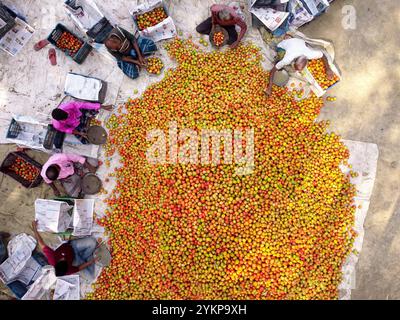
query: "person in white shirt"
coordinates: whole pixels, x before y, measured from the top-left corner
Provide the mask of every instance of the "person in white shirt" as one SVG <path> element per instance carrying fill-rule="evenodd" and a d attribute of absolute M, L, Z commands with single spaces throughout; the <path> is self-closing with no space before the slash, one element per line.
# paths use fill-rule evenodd
<path fill-rule="evenodd" d="M 265 91 L 267 95 L 271 95 L 273 81 L 275 73 L 279 70 L 284 69 L 288 69 L 292 68 L 296 71 L 302 71 L 307 65 L 309 60 L 318 59 L 322 58 L 324 62 L 325 67 L 327 71 L 327 75 L 328 79 L 333 79 L 334 74 L 329 65 L 327 58 L 322 51 L 309 47 L 304 40 L 297 38 L 290 38 L 282 41 L 277 45 L 278 49 L 278 58 L 280 54 L 284 54 L 283 58 L 276 62 L 274 66 L 270 72 L 268 85 Z M 293 71 L 291 70 L 287 70 L 288 72 Z"/>

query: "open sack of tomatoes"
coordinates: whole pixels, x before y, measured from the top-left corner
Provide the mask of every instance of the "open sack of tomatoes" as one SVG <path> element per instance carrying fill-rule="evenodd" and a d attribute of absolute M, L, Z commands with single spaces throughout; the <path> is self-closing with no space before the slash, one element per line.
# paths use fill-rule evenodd
<path fill-rule="evenodd" d="M 336 84 L 341 80 L 340 72 L 333 62 L 328 58 L 329 67 L 332 71 L 332 74 L 329 78 L 323 59 L 319 59 L 309 60 L 307 67 L 302 70 L 301 75 L 304 79 L 303 80 L 309 83 L 311 91 L 318 97 L 324 96 L 331 87 Z"/>
<path fill-rule="evenodd" d="M 141 36 L 149 38 L 156 42 L 158 41 L 167 39 L 175 37 L 177 34 L 176 27 L 173 20 L 169 15 L 167 9 L 162 0 L 154 0 L 149 3 L 142 3 L 136 6 L 130 10 L 133 19 Z"/>
<path fill-rule="evenodd" d="M 145 29 L 156 25 L 160 23 L 165 20 L 168 16 L 163 7 L 158 7 L 153 10 L 137 16 L 136 20 L 139 30 L 141 31 Z"/>

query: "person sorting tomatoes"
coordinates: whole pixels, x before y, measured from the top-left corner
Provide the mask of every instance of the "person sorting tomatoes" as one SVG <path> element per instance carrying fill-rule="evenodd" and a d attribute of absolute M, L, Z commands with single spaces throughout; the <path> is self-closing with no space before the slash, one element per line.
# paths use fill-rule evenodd
<path fill-rule="evenodd" d="M 57 131 L 70 134 L 74 134 L 78 138 L 82 144 L 89 144 L 86 133 L 90 119 L 95 117 L 100 109 L 104 109 L 109 111 L 113 109 L 111 105 L 105 105 L 103 106 L 99 103 L 93 103 L 78 101 L 73 101 L 66 103 L 62 104 L 57 108 L 53 110 L 52 115 L 52 125 Z"/>
<path fill-rule="evenodd" d="M 328 79 L 332 79 L 334 77 L 334 73 L 330 67 L 327 56 L 320 50 L 309 47 L 303 39 L 295 38 L 289 38 L 280 42 L 277 46 L 277 59 L 274 66 L 270 71 L 268 84 L 264 92 L 269 96 L 272 91 L 272 87 L 276 73 L 283 69 L 289 73 L 300 72 L 307 66 L 309 60 L 318 59 L 322 58 L 327 72 Z"/>
<path fill-rule="evenodd" d="M 89 280 L 93 280 L 95 272 L 95 264 L 97 260 L 93 255 L 98 245 L 96 239 L 92 237 L 88 237 L 72 240 L 64 243 L 55 250 L 51 249 L 43 240 L 37 229 L 37 220 L 31 223 L 33 231 L 40 248 L 46 257 L 49 264 L 55 267 L 55 275 L 58 277 L 69 275 L 82 271 Z"/>
<path fill-rule="evenodd" d="M 229 36 L 228 45 L 233 49 L 237 47 L 244 36 L 247 30 L 247 26 L 245 22 L 237 13 L 233 8 L 227 5 L 219 5 L 215 4 L 210 7 L 211 12 L 211 16 L 196 27 L 196 31 L 201 34 L 209 35 L 217 25 L 221 26 L 223 28 L 227 31 Z M 240 33 L 238 36 L 236 29 L 236 25 L 240 27 Z"/>
<path fill-rule="evenodd" d="M 96 166 L 88 163 L 87 159 L 81 156 L 70 154 L 55 154 L 49 158 L 47 162 L 43 166 L 41 173 L 41 175 L 46 183 L 52 188 L 56 196 L 60 196 L 61 193 L 54 183 L 59 180 L 68 196 L 76 198 L 81 196 L 82 189 L 81 182 L 84 169 L 86 169 L 90 172 L 94 173 L 98 170 Z"/>
<path fill-rule="evenodd" d="M 109 52 L 117 59 L 117 65 L 123 72 L 127 76 L 132 79 L 136 79 L 139 75 L 140 68 L 148 66 L 145 57 L 157 51 L 157 45 L 150 39 L 139 36 L 137 37 L 124 29 L 117 26 L 110 33 L 104 43 Z"/>

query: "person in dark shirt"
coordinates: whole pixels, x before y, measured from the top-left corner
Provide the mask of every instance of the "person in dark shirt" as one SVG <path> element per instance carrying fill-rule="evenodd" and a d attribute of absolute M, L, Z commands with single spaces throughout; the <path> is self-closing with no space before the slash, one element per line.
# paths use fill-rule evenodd
<path fill-rule="evenodd" d="M 97 241 L 93 237 L 89 237 L 73 240 L 63 244 L 55 250 L 53 250 L 47 246 L 37 230 L 37 221 L 33 221 L 32 226 L 33 230 L 40 247 L 47 259 L 49 264 L 55 267 L 55 273 L 57 277 L 69 275 L 85 270 L 88 276 L 93 279 L 94 275 L 94 268 L 96 260 L 92 255 L 97 247 Z"/>
<path fill-rule="evenodd" d="M 124 73 L 126 75 L 132 79 L 138 78 L 140 67 L 145 67 L 147 63 L 144 57 L 151 54 L 157 50 L 157 45 L 150 39 L 139 36 L 137 39 L 134 35 L 122 28 L 117 26 L 110 33 L 104 43 L 109 52 L 117 59 L 118 66 Z"/>

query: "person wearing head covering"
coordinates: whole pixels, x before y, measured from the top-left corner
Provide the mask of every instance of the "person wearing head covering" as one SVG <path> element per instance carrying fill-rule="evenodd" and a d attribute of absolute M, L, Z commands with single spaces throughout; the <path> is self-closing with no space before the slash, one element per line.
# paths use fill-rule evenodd
<path fill-rule="evenodd" d="M 87 144 L 89 143 L 87 139 L 86 130 L 88 125 L 88 121 L 97 114 L 100 109 L 111 111 L 112 107 L 111 105 L 105 105 L 103 106 L 99 103 L 94 103 L 79 101 L 72 101 L 67 103 L 62 104 L 57 108 L 52 111 L 52 125 L 57 131 L 62 132 L 69 134 L 73 134 L 80 140 L 82 144 Z"/>
<path fill-rule="evenodd" d="M 247 26 L 245 22 L 236 12 L 233 8 L 227 5 L 219 5 L 215 4 L 210 7 L 211 13 L 211 17 L 207 19 L 200 24 L 196 27 L 196 31 L 201 34 L 209 35 L 215 27 L 217 25 L 221 26 L 228 32 L 229 36 L 228 44 L 232 49 L 237 47 L 244 36 L 247 30 Z M 238 36 L 236 29 L 236 25 L 240 27 L 240 33 Z"/>
<path fill-rule="evenodd" d="M 332 70 L 329 65 L 327 58 L 321 50 L 316 49 L 309 47 L 303 39 L 295 38 L 289 38 L 280 42 L 277 46 L 277 61 L 274 66 L 270 72 L 268 85 L 265 91 L 267 95 L 271 94 L 274 77 L 276 73 L 283 69 L 287 70 L 289 73 L 293 72 L 302 71 L 307 65 L 309 60 L 318 59 L 322 58 L 327 72 L 328 79 L 333 78 L 334 74 Z"/>
<path fill-rule="evenodd" d="M 153 53 L 157 50 L 156 44 L 150 39 L 139 36 L 137 39 L 134 35 L 122 28 L 117 26 L 110 33 L 104 43 L 109 52 L 116 58 L 118 67 L 123 71 L 125 75 L 132 79 L 138 78 L 140 68 L 146 66 L 147 64 L 145 57 Z"/>

